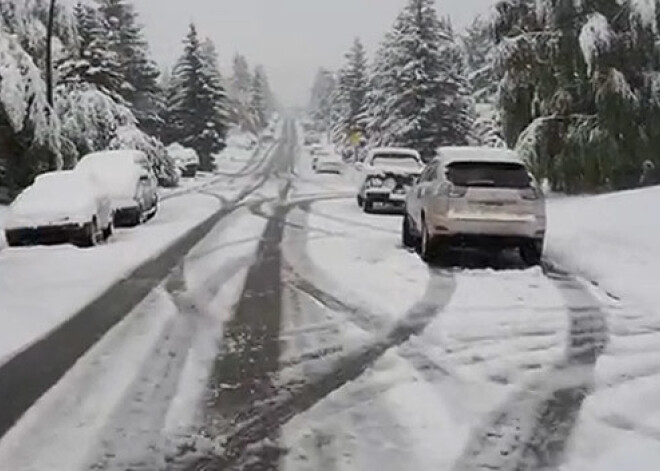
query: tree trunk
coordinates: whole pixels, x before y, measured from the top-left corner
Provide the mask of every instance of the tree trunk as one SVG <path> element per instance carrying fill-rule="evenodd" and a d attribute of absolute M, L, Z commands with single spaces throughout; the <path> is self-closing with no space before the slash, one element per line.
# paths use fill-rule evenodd
<path fill-rule="evenodd" d="M 46 75 L 47 97 L 48 103 L 50 107 L 50 112 L 54 112 L 54 94 L 53 61 L 53 53 L 52 48 L 54 29 L 54 21 L 56 0 L 50 0 L 50 5 L 47 29 L 46 60 Z M 50 167 L 51 170 L 58 170 L 59 165 L 57 157 L 54 152 L 51 152 Z"/>

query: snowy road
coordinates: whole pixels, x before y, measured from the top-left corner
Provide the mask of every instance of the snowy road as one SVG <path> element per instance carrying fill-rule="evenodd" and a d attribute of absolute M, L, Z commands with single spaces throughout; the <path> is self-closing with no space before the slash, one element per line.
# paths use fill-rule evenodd
<path fill-rule="evenodd" d="M 429 267 L 399 244 L 400 217 L 389 215 L 364 215 L 355 204 L 349 177 L 314 175 L 309 168 L 309 157 L 300 149 L 293 126 L 286 125 L 283 139 L 269 158 L 258 164 L 260 178 L 244 189 L 243 202 L 222 214 L 200 238 L 171 256 L 177 260 L 162 278 L 149 279 L 149 294 L 105 336 L 0 440 L 0 468 L 22 471 L 145 470 L 179 471 L 206 470 L 517 470 L 588 469 L 588 458 L 597 456 L 588 436 L 596 416 L 614 419 L 606 397 L 592 402 L 597 395 L 640 378 L 645 372 L 618 376 L 619 384 L 599 382 L 599 364 L 613 364 L 642 353 L 644 345 L 623 340 L 625 334 L 655 335 L 647 319 L 591 284 L 553 267 L 527 269 L 510 253 L 493 259 L 477 252 L 456 252 L 444 267 Z M 648 362 L 646 372 L 652 374 L 660 364 Z"/>

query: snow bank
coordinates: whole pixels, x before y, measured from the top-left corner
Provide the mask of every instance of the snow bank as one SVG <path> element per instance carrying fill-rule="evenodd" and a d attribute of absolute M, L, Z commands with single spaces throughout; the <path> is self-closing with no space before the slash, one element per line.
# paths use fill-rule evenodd
<path fill-rule="evenodd" d="M 660 218 L 651 211 L 660 200 L 660 187 L 592 197 L 558 199 L 548 202 L 548 232 L 547 253 L 550 258 L 565 267 L 601 284 L 608 290 L 630 302 L 635 302 L 650 312 L 654 312 L 660 304 L 660 292 L 658 285 L 660 274 Z"/>

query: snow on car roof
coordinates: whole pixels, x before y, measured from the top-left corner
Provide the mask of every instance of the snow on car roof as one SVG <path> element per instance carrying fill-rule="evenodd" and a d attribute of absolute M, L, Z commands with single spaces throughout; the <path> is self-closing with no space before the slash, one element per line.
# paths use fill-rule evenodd
<path fill-rule="evenodd" d="M 446 163 L 465 162 L 511 162 L 523 164 L 522 158 L 514 151 L 506 149 L 500 149 L 484 147 L 471 147 L 465 146 L 463 147 L 442 147 L 438 149 L 438 155 L 441 160 Z"/>
<path fill-rule="evenodd" d="M 77 172 L 69 170 L 45 173 L 37 177 L 34 183 L 23 191 L 14 202 L 11 207 L 13 212 L 19 214 L 46 214 L 67 210 L 73 212 L 82 205 L 94 201 L 97 196 L 95 188 L 89 180 Z"/>
<path fill-rule="evenodd" d="M 145 171 L 137 159 L 146 159 L 146 155 L 142 152 L 129 150 L 122 150 L 120 151 L 109 151 L 93 153 L 83 157 L 76 167 L 75 171 L 84 172 L 105 189 L 108 195 L 119 197 L 125 197 L 132 198 L 135 193 L 136 184 L 140 177 Z"/>
<path fill-rule="evenodd" d="M 388 147 L 381 147 L 375 148 L 370 150 L 369 155 L 372 156 L 376 154 L 396 154 L 406 156 L 413 156 L 418 159 L 421 159 L 419 152 L 413 149 L 406 148 Z"/>

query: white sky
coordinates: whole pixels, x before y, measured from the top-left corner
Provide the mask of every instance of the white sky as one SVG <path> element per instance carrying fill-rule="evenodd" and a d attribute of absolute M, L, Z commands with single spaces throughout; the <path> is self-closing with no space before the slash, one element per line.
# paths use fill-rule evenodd
<path fill-rule="evenodd" d="M 133 0 L 140 15 L 140 21 L 145 25 L 154 58 L 164 64 L 172 64 L 181 51 L 181 42 L 191 20 L 196 23 L 201 34 L 211 37 L 217 45 L 224 73 L 228 75 L 231 59 L 236 52 L 246 55 L 252 66 L 261 63 L 266 67 L 275 92 L 285 105 L 298 105 L 306 103 L 313 78 L 319 66 L 335 69 L 341 64 L 345 52 L 350 46 L 355 36 L 360 36 L 371 52 L 390 27 L 406 0 Z M 451 16 L 457 30 L 462 27 L 478 13 L 486 12 L 494 0 L 436 0 L 439 14 Z"/>

